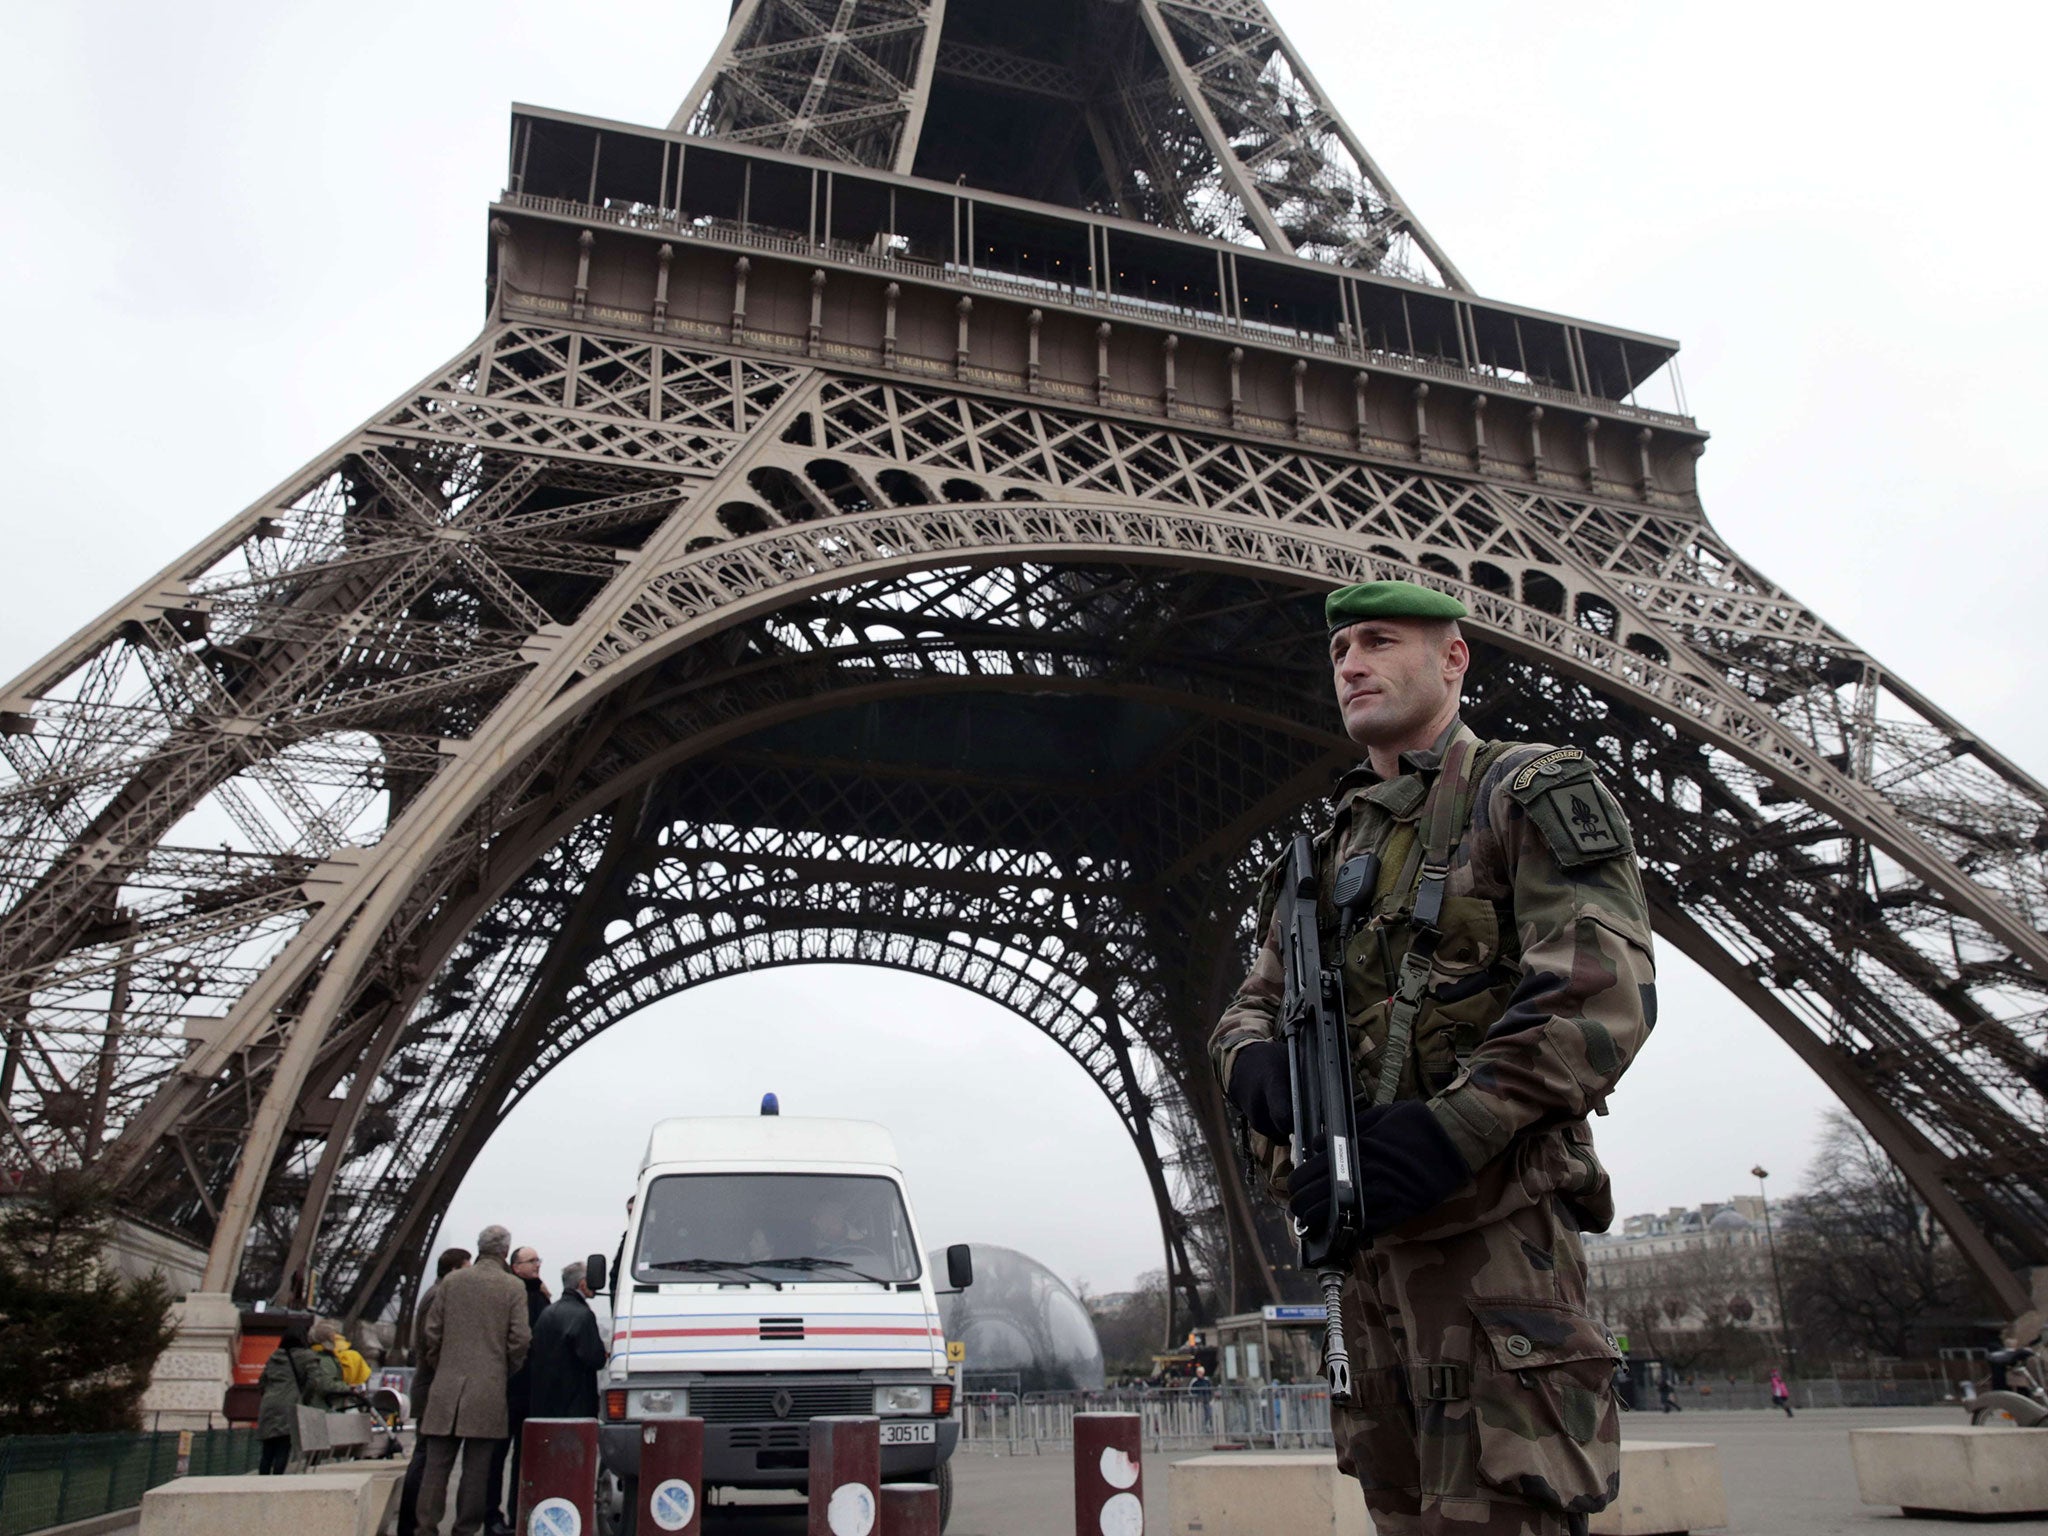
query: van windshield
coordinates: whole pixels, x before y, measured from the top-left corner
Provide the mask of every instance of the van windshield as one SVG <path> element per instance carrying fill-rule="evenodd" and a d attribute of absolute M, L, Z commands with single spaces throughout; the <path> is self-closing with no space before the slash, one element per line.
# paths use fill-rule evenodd
<path fill-rule="evenodd" d="M 816 1174 L 719 1173 L 662 1176 L 650 1185 L 633 1260 L 634 1279 L 649 1282 L 695 1278 L 738 1281 L 867 1280 L 892 1284 L 917 1280 L 922 1269 L 907 1212 L 894 1181 L 876 1176 Z"/>

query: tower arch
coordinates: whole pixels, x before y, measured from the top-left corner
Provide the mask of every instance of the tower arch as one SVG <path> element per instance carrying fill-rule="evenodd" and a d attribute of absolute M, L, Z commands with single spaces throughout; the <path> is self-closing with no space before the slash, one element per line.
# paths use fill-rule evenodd
<path fill-rule="evenodd" d="M 1076 719 L 1156 759 L 1103 759 L 1133 786 L 1109 830 L 1154 843 L 1120 986 L 1164 999 L 1154 1047 L 1192 1120 L 1246 1285 L 1269 1283 L 1198 1040 L 1242 960 L 1251 872 L 1337 762 L 1311 594 L 1338 582 L 1401 574 L 1457 592 L 1474 610 L 1473 717 L 1488 732 L 1573 741 L 1597 758 L 1638 827 L 1662 930 L 1774 1025 L 1879 1135 L 2009 1306 L 2025 1299 L 2014 1268 L 2047 1262 L 2048 791 L 1725 545 L 1699 507 L 1697 422 L 1634 402 L 1675 343 L 1486 300 L 1466 287 L 1338 120 L 1262 5 L 1081 7 L 1057 41 L 1106 37 L 1185 115 L 1170 165 L 1115 164 L 1143 135 L 1112 126 L 1046 197 L 914 175 L 934 80 L 953 79 L 939 122 L 972 106 L 957 84 L 1083 100 L 1087 78 L 1003 35 L 938 59 L 944 6 L 904 12 L 890 61 L 913 91 L 824 161 L 799 122 L 735 117 L 768 1 L 745 7 L 691 105 L 698 136 L 521 109 L 490 233 L 489 315 L 478 341 L 0 690 L 0 1137 L 14 1166 L 102 1165 L 128 1201 L 213 1242 L 208 1285 L 274 1284 L 322 1240 L 324 1212 L 409 1072 L 410 1041 L 508 975 L 532 985 L 632 808 L 723 778 L 726 802 L 795 770 L 839 812 L 939 803 L 943 764 L 835 754 L 813 727 L 867 722 L 891 751 L 927 732 L 1019 716 L 1018 741 Z M 221 852 L 180 842 L 193 809 L 258 771 L 282 794 L 274 835 Z M 969 798 L 1056 829 L 1087 796 L 1046 772 Z M 335 836 L 322 789 L 378 809 Z M 1248 159 L 1210 130 L 1220 109 L 1264 142 Z M 838 90 L 845 50 L 820 47 L 809 84 Z"/>

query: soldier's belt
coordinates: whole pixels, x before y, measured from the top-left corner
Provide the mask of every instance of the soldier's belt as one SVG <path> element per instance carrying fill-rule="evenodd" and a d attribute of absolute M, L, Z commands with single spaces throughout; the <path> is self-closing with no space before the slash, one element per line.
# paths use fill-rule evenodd
<path fill-rule="evenodd" d="M 1411 1397 L 1418 1402 L 1432 1402 L 1461 1400 L 1470 1396 L 1470 1369 L 1462 1362 L 1420 1363 L 1407 1368 Z"/>

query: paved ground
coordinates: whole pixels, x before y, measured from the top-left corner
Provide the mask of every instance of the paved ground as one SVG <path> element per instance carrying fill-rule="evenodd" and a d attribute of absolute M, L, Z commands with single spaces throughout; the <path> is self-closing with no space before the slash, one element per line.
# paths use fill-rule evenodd
<path fill-rule="evenodd" d="M 1632 1413 L 1624 1416 L 1624 1437 L 1654 1440 L 1707 1441 L 1719 1446 L 1733 1536 L 1935 1536 L 1955 1536 L 1966 1522 L 1906 1519 L 1897 1511 L 1860 1504 L 1846 1435 L 1851 1428 L 1893 1427 L 1920 1424 L 1958 1425 L 1967 1422 L 1956 1408 L 1803 1409 L 1792 1421 L 1771 1410 L 1718 1410 L 1663 1414 Z M 1997 1521 L 2003 1532 L 2048 1533 L 2048 1520 Z"/>
<path fill-rule="evenodd" d="M 1904 1519 L 1897 1511 L 1865 1506 L 1858 1500 L 1846 1434 L 1850 1428 L 1962 1422 L 1955 1409 L 1808 1409 L 1791 1420 L 1769 1411 L 1692 1411 L 1668 1415 L 1634 1413 L 1623 1416 L 1627 1438 L 1704 1441 L 1718 1444 L 1730 1511 L 1729 1536 L 1958 1536 L 1965 1523 Z M 1050 1451 L 1046 1456 L 965 1454 L 956 1458 L 956 1505 L 947 1536 L 1073 1536 L 1072 1485 L 1068 1456 Z M 801 1507 L 707 1510 L 706 1536 L 801 1536 L 805 1526 Z M 1168 1467 L 1191 1452 L 1145 1457 L 1148 1505 L 1158 1512 L 1153 1529 L 1163 1529 Z M 2000 1532 L 2048 1536 L 2048 1520 L 1998 1521 Z"/>
<path fill-rule="evenodd" d="M 1961 1523 L 1904 1519 L 1898 1511 L 1864 1506 L 1858 1499 L 1846 1435 L 1850 1428 L 1962 1422 L 1955 1409 L 1809 1409 L 1791 1420 L 1769 1411 L 1718 1410 L 1624 1415 L 1624 1434 L 1629 1438 L 1708 1441 L 1719 1445 L 1730 1510 L 1729 1536 L 1956 1536 Z M 956 1506 L 947 1536 L 1073 1536 L 1070 1465 L 1064 1455 L 1000 1457 L 966 1453 L 956 1459 Z M 706 1523 L 707 1536 L 795 1536 L 803 1530 L 803 1519 L 765 1510 L 733 1510 Z M 1179 1455 L 1147 1456 L 1144 1475 L 1149 1501 L 1162 1530 L 1168 1467 Z M 2048 1536 L 2048 1520 L 1999 1522 L 1999 1531 Z"/>

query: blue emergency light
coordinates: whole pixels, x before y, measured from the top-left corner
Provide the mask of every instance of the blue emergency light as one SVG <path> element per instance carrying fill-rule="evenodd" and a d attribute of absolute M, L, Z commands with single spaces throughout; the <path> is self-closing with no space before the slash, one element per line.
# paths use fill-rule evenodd
<path fill-rule="evenodd" d="M 777 1095 L 771 1091 L 763 1095 L 760 1108 L 760 1113 L 765 1116 L 779 1116 L 779 1101 Z"/>

